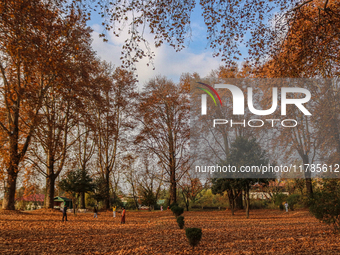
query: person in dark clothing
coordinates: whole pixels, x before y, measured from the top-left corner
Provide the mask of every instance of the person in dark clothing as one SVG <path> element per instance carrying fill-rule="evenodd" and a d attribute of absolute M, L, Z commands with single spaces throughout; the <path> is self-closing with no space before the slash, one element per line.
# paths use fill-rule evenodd
<path fill-rule="evenodd" d="M 67 219 L 67 205 L 65 205 L 63 209 L 63 214 L 62 221 L 64 221 L 64 217 L 65 217 L 65 221 L 69 221 Z"/>
<path fill-rule="evenodd" d="M 94 218 L 98 218 L 97 215 L 98 211 L 96 207 L 94 207 Z"/>

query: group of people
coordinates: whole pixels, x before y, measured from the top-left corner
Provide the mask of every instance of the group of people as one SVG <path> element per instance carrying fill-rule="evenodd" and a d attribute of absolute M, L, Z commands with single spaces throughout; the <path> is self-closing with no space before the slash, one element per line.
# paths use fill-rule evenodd
<path fill-rule="evenodd" d="M 67 205 L 65 205 L 62 211 L 63 215 L 62 220 L 63 222 L 65 218 L 65 221 L 69 221 L 67 219 Z M 125 224 L 125 218 L 126 212 L 125 207 L 122 208 L 121 219 L 121 224 Z M 98 218 L 98 210 L 96 206 L 94 208 L 94 216 L 92 217 L 97 218 Z M 114 206 L 113 209 L 113 216 L 115 219 L 116 215 L 116 208 L 118 207 Z"/>

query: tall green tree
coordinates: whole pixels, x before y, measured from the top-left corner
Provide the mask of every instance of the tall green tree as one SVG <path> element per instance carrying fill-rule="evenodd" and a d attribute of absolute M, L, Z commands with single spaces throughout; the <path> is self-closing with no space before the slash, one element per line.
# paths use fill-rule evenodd
<path fill-rule="evenodd" d="M 92 192 L 95 188 L 95 184 L 94 184 L 93 180 L 88 173 L 88 171 L 81 169 L 76 169 L 78 170 L 71 171 L 67 173 L 65 178 L 60 181 L 58 186 L 64 191 L 70 193 L 77 199 L 81 194 L 82 193 Z"/>
<path fill-rule="evenodd" d="M 235 139 L 236 140 L 232 143 L 228 159 L 223 165 L 226 165 L 236 166 L 236 169 L 240 169 L 241 166 L 259 166 L 268 164 L 268 159 L 266 153 L 260 146 L 257 142 L 255 138 L 250 139 L 245 137 L 240 136 Z M 227 191 L 232 213 L 233 215 L 234 202 L 239 193 L 242 189 L 244 193 L 244 199 L 246 207 L 246 215 L 249 219 L 250 201 L 249 192 L 252 185 L 259 183 L 266 185 L 269 183 L 270 178 L 261 178 L 261 173 L 252 173 L 252 178 L 242 178 L 238 172 L 235 178 L 214 178 L 213 183 L 212 190 L 214 194 L 219 193 L 223 193 Z M 271 178 L 275 178 L 274 173 Z"/>

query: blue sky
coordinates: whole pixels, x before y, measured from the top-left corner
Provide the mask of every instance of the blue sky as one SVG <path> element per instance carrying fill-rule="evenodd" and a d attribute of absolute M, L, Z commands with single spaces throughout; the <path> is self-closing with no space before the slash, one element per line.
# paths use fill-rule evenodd
<path fill-rule="evenodd" d="M 155 53 L 154 63 L 155 71 L 152 66 L 147 66 L 147 59 L 142 60 L 136 64 L 138 77 L 139 81 L 139 85 L 143 85 L 150 79 L 158 75 L 164 75 L 177 83 L 179 80 L 181 74 L 187 72 L 191 73 L 195 72 L 199 73 L 201 77 L 207 76 L 213 69 L 217 69 L 220 64 L 221 66 L 220 58 L 212 56 L 213 51 L 208 46 L 208 42 L 206 38 L 206 29 L 199 4 L 197 5 L 192 15 L 191 27 L 192 31 L 192 35 L 191 40 L 187 40 L 185 47 L 182 51 L 177 52 L 171 47 L 165 44 L 158 48 L 152 47 L 152 49 Z M 113 36 L 111 32 L 107 33 L 108 42 L 104 42 L 99 36 L 104 30 L 101 24 L 101 18 L 93 14 L 91 20 L 87 23 L 95 31 L 92 33 L 93 43 L 93 48 L 101 59 L 111 62 L 116 66 L 120 65 L 121 50 L 122 44 L 127 37 L 127 33 L 123 34 L 118 38 Z M 145 34 L 151 44 L 153 43 L 151 34 Z"/>

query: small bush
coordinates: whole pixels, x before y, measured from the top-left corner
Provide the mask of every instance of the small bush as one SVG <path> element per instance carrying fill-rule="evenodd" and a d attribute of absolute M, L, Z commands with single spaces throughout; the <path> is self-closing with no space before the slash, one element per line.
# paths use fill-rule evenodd
<path fill-rule="evenodd" d="M 287 202 L 289 207 L 293 212 L 295 208 L 295 206 L 300 200 L 301 196 L 298 194 L 293 194 L 289 196 L 288 195 Z"/>
<path fill-rule="evenodd" d="M 198 245 L 202 237 L 202 230 L 198 228 L 187 228 L 186 231 L 186 235 L 188 239 L 189 243 L 193 248 Z"/>
<path fill-rule="evenodd" d="M 124 207 L 125 205 L 125 209 L 130 210 L 136 210 L 137 208 L 135 202 L 133 198 L 129 198 L 125 204 Z"/>
<path fill-rule="evenodd" d="M 284 206 L 283 205 L 285 201 L 286 201 L 288 196 L 285 194 L 281 193 L 277 193 L 273 195 L 274 204 L 277 206 L 279 206 L 280 210 L 284 210 Z"/>
<path fill-rule="evenodd" d="M 340 183 L 336 180 L 326 180 L 323 189 L 319 191 L 314 192 L 312 197 L 310 198 L 309 205 L 309 209 L 312 214 L 319 220 L 327 224 L 333 225 L 335 232 L 340 232 Z"/>
<path fill-rule="evenodd" d="M 184 208 L 176 206 L 173 206 L 171 209 L 171 210 L 177 218 L 179 216 L 182 214 L 183 214 L 184 210 Z"/>
<path fill-rule="evenodd" d="M 279 208 L 282 212 L 284 210 L 284 206 L 285 205 L 281 204 L 280 203 Z"/>
<path fill-rule="evenodd" d="M 250 203 L 250 207 L 251 211 L 253 209 L 264 209 L 268 208 L 268 201 L 264 199 L 262 200 L 251 200 Z"/>
<path fill-rule="evenodd" d="M 183 216 L 179 216 L 177 219 L 177 222 L 180 229 L 183 229 L 184 225 L 185 221 L 184 223 L 184 217 Z"/>
<path fill-rule="evenodd" d="M 110 204 L 113 205 L 118 206 L 116 207 L 121 207 L 123 206 L 123 202 L 121 200 L 118 196 L 114 196 L 116 197 L 111 197 L 110 200 Z"/>

